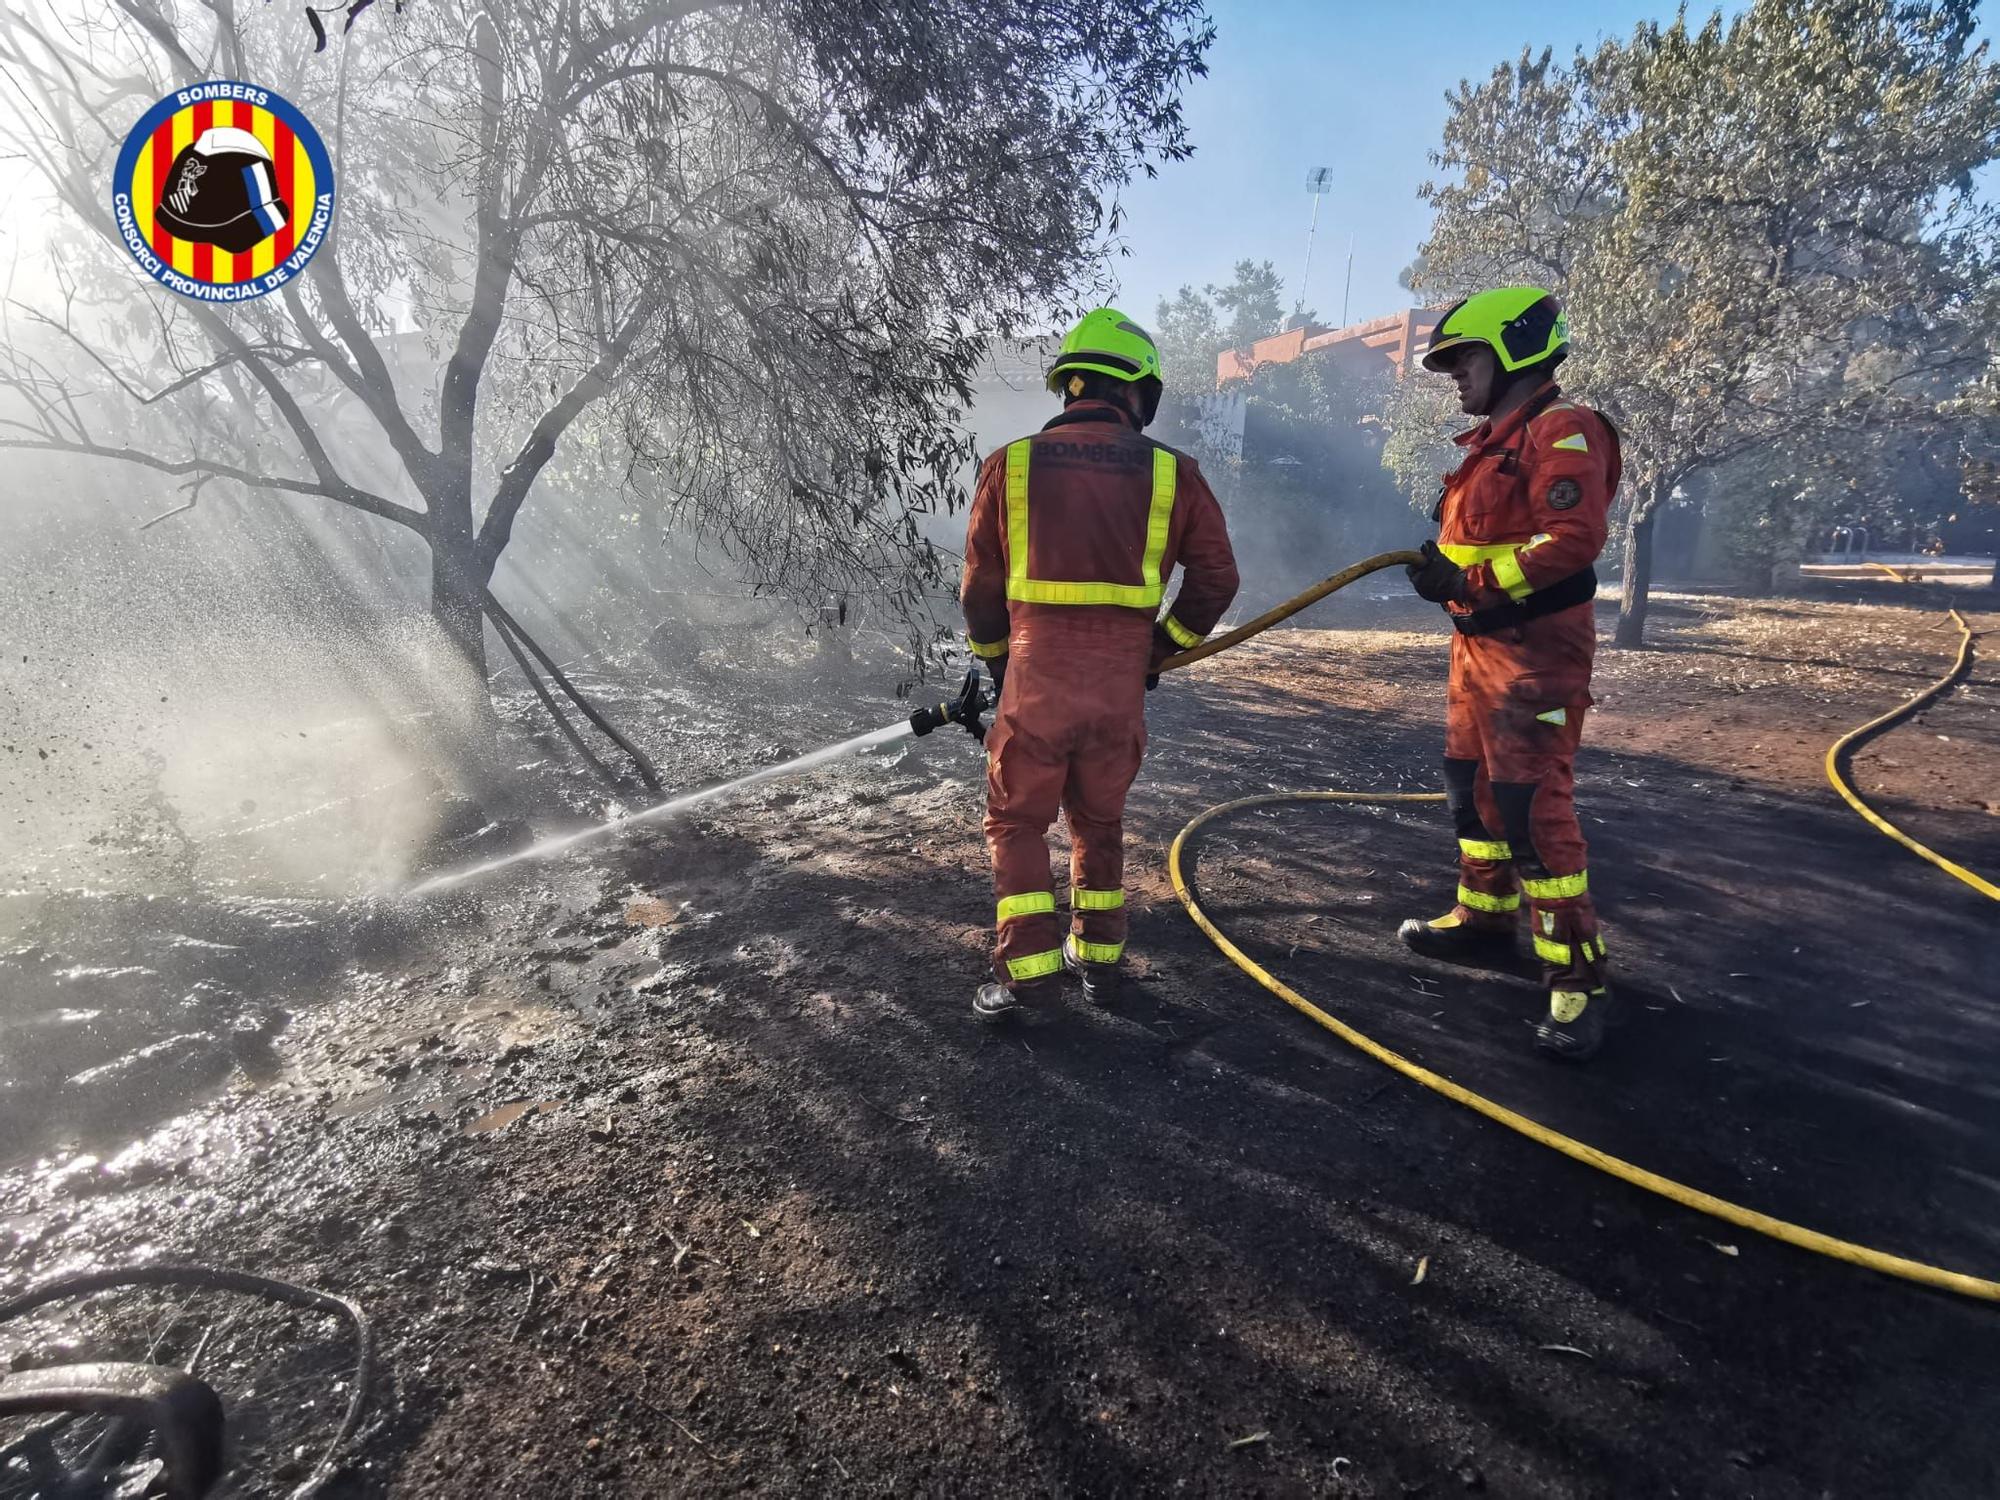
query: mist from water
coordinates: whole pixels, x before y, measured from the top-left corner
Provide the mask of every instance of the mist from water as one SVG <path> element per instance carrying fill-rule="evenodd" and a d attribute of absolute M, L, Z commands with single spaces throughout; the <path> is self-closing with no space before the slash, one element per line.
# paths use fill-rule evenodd
<path fill-rule="evenodd" d="M 465 869 L 433 877 L 411 888 L 407 894 L 414 898 L 460 885 L 505 868 L 566 853 L 582 845 L 608 838 L 649 822 L 655 822 L 709 802 L 718 801 L 759 784 L 793 776 L 912 735 L 912 726 L 906 721 L 870 731 L 726 782 L 575 832 L 545 839 L 527 848 Z"/>

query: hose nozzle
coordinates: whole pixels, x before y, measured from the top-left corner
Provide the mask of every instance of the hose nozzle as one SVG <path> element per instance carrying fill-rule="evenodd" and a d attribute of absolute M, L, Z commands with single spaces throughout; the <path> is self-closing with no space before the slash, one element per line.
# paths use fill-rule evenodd
<path fill-rule="evenodd" d="M 914 735 L 921 737 L 948 723 L 960 724 L 977 740 L 983 742 L 986 726 L 981 718 L 990 705 L 982 692 L 979 674 L 976 668 L 967 673 L 956 697 L 933 707 L 922 709 L 911 715 L 909 722 Z"/>

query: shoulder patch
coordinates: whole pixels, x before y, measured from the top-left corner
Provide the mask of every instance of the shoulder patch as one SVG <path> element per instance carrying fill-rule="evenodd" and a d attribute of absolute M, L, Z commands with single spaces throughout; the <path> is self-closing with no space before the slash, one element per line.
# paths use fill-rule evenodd
<path fill-rule="evenodd" d="M 1558 440 L 1552 445 L 1553 449 L 1580 452 L 1588 452 L 1588 445 L 1586 439 L 1582 433 L 1578 432 Z"/>
<path fill-rule="evenodd" d="M 1577 482 L 1571 479 L 1564 478 L 1553 481 L 1546 494 L 1546 502 L 1552 509 L 1563 510 L 1573 508 L 1580 503 L 1582 492 Z"/>

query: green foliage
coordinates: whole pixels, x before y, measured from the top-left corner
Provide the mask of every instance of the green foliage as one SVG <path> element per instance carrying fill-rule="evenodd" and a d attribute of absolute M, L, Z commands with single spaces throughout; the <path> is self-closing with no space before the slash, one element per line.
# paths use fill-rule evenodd
<path fill-rule="evenodd" d="M 1225 321 L 1222 327 L 1230 348 L 1244 348 L 1277 330 L 1283 316 L 1282 293 L 1283 284 L 1271 261 L 1254 262 L 1245 258 L 1236 264 L 1232 281 L 1219 287 L 1211 285 L 1207 290 Z"/>
<path fill-rule="evenodd" d="M 1158 304 L 1155 329 L 1166 362 L 1168 394 L 1157 429 L 1164 440 L 1197 454 L 1216 483 L 1229 513 L 1240 560 L 1259 588 L 1278 589 L 1322 577 L 1337 556 L 1407 543 L 1410 520 L 1382 466 L 1383 410 L 1394 386 L 1386 370 L 1363 373 L 1336 360 L 1317 357 L 1259 368 L 1247 383 L 1232 383 L 1221 400 L 1241 399 L 1243 448 L 1222 439 L 1223 413 L 1212 398 L 1217 355 L 1278 331 L 1284 286 L 1270 261 L 1237 261 L 1231 282 L 1199 291 L 1188 285 Z M 1200 377 L 1183 380 L 1176 371 L 1193 369 Z"/>
<path fill-rule="evenodd" d="M 1424 378 L 1421 371 L 1392 386 L 1381 413 L 1385 433 L 1381 461 L 1412 508 L 1427 517 L 1435 505 L 1442 475 L 1458 465 L 1459 453 L 1449 439 L 1469 425 L 1459 409 L 1454 386 L 1448 381 Z"/>
<path fill-rule="evenodd" d="M 1164 386 L 1171 395 L 1192 396 L 1214 389 L 1217 356 L 1229 345 L 1214 304 L 1204 293 L 1184 284 L 1172 299 L 1161 299 L 1157 305 L 1153 333 L 1161 354 Z"/>
<path fill-rule="evenodd" d="M 1244 348 L 1278 330 L 1282 317 L 1283 284 L 1271 261 L 1238 260 L 1231 281 L 1199 290 L 1184 284 L 1173 297 L 1157 303 L 1154 333 L 1161 347 L 1168 389 L 1188 396 L 1213 389 L 1217 357 L 1226 350 Z"/>

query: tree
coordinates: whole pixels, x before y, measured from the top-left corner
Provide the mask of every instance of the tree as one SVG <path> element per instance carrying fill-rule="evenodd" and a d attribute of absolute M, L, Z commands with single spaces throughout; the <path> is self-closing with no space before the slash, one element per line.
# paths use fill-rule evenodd
<path fill-rule="evenodd" d="M 1156 306 L 1154 333 L 1161 356 L 1164 383 L 1172 397 L 1191 398 L 1215 389 L 1217 357 L 1230 346 L 1213 302 L 1204 293 L 1184 284 L 1172 299 L 1162 298 Z"/>
<path fill-rule="evenodd" d="M 433 614 L 468 661 L 483 669 L 486 589 L 522 510 L 561 453 L 575 474 L 626 487 L 660 521 L 719 538 L 757 580 L 804 593 L 875 581 L 911 620 L 939 567 L 916 518 L 955 503 L 970 442 L 958 422 L 983 344 L 1083 298 L 1100 269 L 1105 204 L 1134 172 L 1189 152 L 1178 99 L 1213 38 L 1200 0 L 1164 0 L 1077 13 L 1028 0 L 892 0 L 860 9 L 830 0 L 605 0 L 431 0 L 349 32 L 337 69 L 229 4 L 171 9 L 154 0 L 111 0 L 65 27 L 0 11 L 0 61 L 10 74 L 8 139 L 55 193 L 79 242 L 33 349 L 14 342 L 0 444 L 122 461 L 177 476 L 329 501 L 408 529 L 429 549 Z M 217 71 L 267 83 L 303 107 L 328 135 L 342 189 L 337 227 L 299 287 L 226 310 L 175 300 L 121 263 L 103 189 L 123 131 L 152 98 Z M 365 433 L 335 432 L 341 407 L 365 414 Z M 428 359 L 391 335 L 422 328 Z"/>
<path fill-rule="evenodd" d="M 1454 386 L 1448 381 L 1422 378 L 1421 372 L 1414 372 L 1393 386 L 1383 407 L 1382 419 L 1386 432 L 1381 462 L 1393 475 L 1411 508 L 1428 517 L 1438 501 L 1443 475 L 1457 466 L 1460 454 L 1450 440 L 1468 425 L 1461 413 Z"/>
<path fill-rule="evenodd" d="M 1325 557 L 1396 534 L 1408 524 L 1382 471 L 1382 409 L 1392 384 L 1385 371 L 1377 376 L 1321 357 L 1266 365 L 1229 389 L 1243 401 L 1240 409 L 1195 400 L 1212 392 L 1217 356 L 1275 332 L 1285 289 L 1271 262 L 1237 261 L 1232 282 L 1198 291 L 1190 285 L 1158 304 L 1156 330 L 1167 374 L 1168 393 L 1157 431 L 1200 457 L 1230 502 L 1240 556 L 1267 580 L 1318 575 Z M 1206 378 L 1183 384 L 1174 372 L 1192 366 Z M 1231 417 L 1241 416 L 1241 444 Z"/>
<path fill-rule="evenodd" d="M 1455 176 L 1423 188 L 1436 213 L 1416 281 L 1440 302 L 1499 281 L 1547 284 L 1566 302 L 1577 342 L 1565 381 L 1612 416 L 1625 437 L 1629 492 L 1619 644 L 1642 645 L 1656 515 L 1683 484 L 1747 454 L 1870 423 L 1878 436 L 1938 422 L 1944 390 L 1984 364 L 1986 342 L 1974 298 L 1993 270 L 2000 210 L 1977 193 L 1971 173 L 2000 154 L 2000 75 L 1974 40 L 1970 0 L 1757 0 L 1731 23 L 1649 25 L 1560 66 L 1532 53 L 1455 93 L 1437 164 Z"/>
<path fill-rule="evenodd" d="M 1260 262 L 1244 259 L 1236 263 L 1232 281 L 1221 286 L 1209 285 L 1207 292 L 1223 320 L 1223 331 L 1230 348 L 1242 349 L 1278 330 L 1283 315 L 1282 280 L 1269 260 Z"/>

